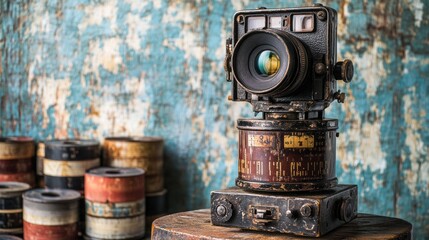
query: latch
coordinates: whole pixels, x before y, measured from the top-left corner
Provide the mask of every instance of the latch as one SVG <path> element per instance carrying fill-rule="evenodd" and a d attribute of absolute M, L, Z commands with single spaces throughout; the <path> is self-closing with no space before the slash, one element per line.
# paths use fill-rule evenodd
<path fill-rule="evenodd" d="M 252 215 L 252 219 L 254 223 L 259 224 L 264 224 L 278 220 L 278 210 L 276 207 L 256 206 L 250 206 L 250 210 Z"/>

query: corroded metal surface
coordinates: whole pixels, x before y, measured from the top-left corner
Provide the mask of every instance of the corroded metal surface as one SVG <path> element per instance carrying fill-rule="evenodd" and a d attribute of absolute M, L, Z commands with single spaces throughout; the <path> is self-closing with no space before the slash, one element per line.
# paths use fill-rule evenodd
<path fill-rule="evenodd" d="M 145 192 L 144 185 L 145 187 L 144 171 L 137 168 L 123 168 L 102 167 L 90 170 L 85 175 L 85 199 L 91 201 L 101 203 L 112 203 L 131 202 L 140 200 L 145 197 Z"/>
<path fill-rule="evenodd" d="M 1 182 L 0 185 L 0 234 L 10 233 L 11 234 L 22 234 L 23 232 L 22 225 L 23 227 L 23 218 L 22 193 L 30 189 L 30 185 L 25 183 L 15 182 Z"/>
<path fill-rule="evenodd" d="M 146 191 L 147 193 L 158 192 L 162 190 L 164 186 L 164 168 L 163 170 L 164 162 L 163 151 L 164 139 L 157 137 L 109 137 L 105 139 L 103 149 L 103 158 L 105 166 L 120 167 L 135 167 L 143 169 L 145 171 Z"/>
<path fill-rule="evenodd" d="M 10 173 L 0 174 L 0 182 L 11 181 L 13 181 L 25 183 L 29 184 L 30 186 L 34 186 L 35 184 L 35 174 L 32 172 L 28 172 L 26 173 Z"/>
<path fill-rule="evenodd" d="M 100 147 L 98 141 L 92 140 L 70 139 L 64 140 L 53 140 L 45 141 L 45 155 L 43 159 L 43 167 L 44 183 L 47 188 L 71 189 L 83 191 L 84 183 L 84 177 L 86 170 L 96 167 L 100 165 Z"/>
<path fill-rule="evenodd" d="M 169 204 L 172 211 L 209 207 L 209 191 L 233 186 L 238 167 L 236 161 L 238 155 L 236 121 L 240 117 L 250 117 L 251 109 L 243 104 L 231 104 L 225 100 L 230 92 L 230 86 L 224 80 L 223 63 L 226 37 L 230 35 L 233 14 L 238 10 L 265 6 L 271 8 L 302 6 L 303 1 L 243 1 L 174 1 L 90 0 L 38 1 L 17 0 L 0 2 L 1 21 L 0 40 L 1 63 L 0 68 L 0 131 L 2 135 L 28 135 L 38 139 L 87 137 L 101 140 L 104 135 L 156 135 L 165 138 L 165 156 L 166 184 L 169 188 Z M 429 64 L 429 7 L 429 0 L 389 1 L 330 0 L 321 2 L 338 10 L 339 59 L 350 58 L 355 65 L 355 78 L 351 83 L 341 89 L 347 96 L 345 104 L 332 104 L 327 116 L 338 116 L 340 136 L 337 140 L 337 176 L 342 183 L 356 183 L 359 187 L 359 211 L 405 218 L 415 225 L 416 238 L 428 238 L 429 212 L 429 158 L 428 154 L 429 138 L 428 90 Z"/>
<path fill-rule="evenodd" d="M 35 153 L 35 148 L 33 139 L 29 137 L 7 137 L 5 138 L 0 138 L 0 159 L 3 160 L 26 159 L 33 157 L 34 157 Z"/>
<path fill-rule="evenodd" d="M 71 190 L 57 190 L 37 189 L 26 192 L 22 195 L 24 200 L 23 204 L 24 238 L 31 240 L 52 240 L 56 239 L 73 240 L 77 239 L 78 233 L 78 220 L 79 202 L 80 195 L 78 192 Z"/>
<path fill-rule="evenodd" d="M 154 221 L 153 225 L 152 240 L 178 239 L 185 240 L 198 239 L 211 240 L 242 239 L 265 240 L 304 239 L 310 239 L 307 237 L 305 238 L 286 234 L 272 233 L 247 230 L 243 230 L 236 228 L 228 228 L 210 225 L 210 209 L 203 209 L 194 211 L 179 213 L 162 217 Z M 412 225 L 404 220 L 380 216 L 365 214 L 360 214 L 356 219 L 340 228 L 335 230 L 320 238 L 313 239 L 327 239 L 331 240 L 340 239 L 346 239 L 353 235 L 353 239 L 360 239 L 364 240 L 369 239 L 412 239 Z"/>
<path fill-rule="evenodd" d="M 337 127 L 337 120 L 309 120 L 303 121 L 291 120 L 274 120 L 242 119 L 238 121 L 239 136 L 238 177 L 236 181 L 236 185 L 243 188 L 258 191 L 284 192 L 285 191 L 307 191 L 325 189 L 335 186 L 337 181 L 335 174 L 335 131 Z"/>
<path fill-rule="evenodd" d="M 88 171 L 85 175 L 85 207 L 86 211 L 85 226 L 85 233 L 88 237 L 96 239 L 131 239 L 143 237 L 145 233 L 145 171 L 139 168 L 124 168 L 100 167 Z"/>
<path fill-rule="evenodd" d="M 339 185 L 326 191 L 306 193 L 297 193 L 279 194 L 255 192 L 248 192 L 236 187 L 213 191 L 211 194 L 211 221 L 213 225 L 246 229 L 257 230 L 267 232 L 277 232 L 288 233 L 301 236 L 308 236 L 319 237 L 349 222 L 356 217 L 358 204 L 357 193 L 357 187 L 354 185 Z"/>
<path fill-rule="evenodd" d="M 7 173 L 20 173 L 31 172 L 34 170 L 33 167 L 33 158 L 25 158 L 27 159 L 22 159 L 4 160 L 0 160 L 0 174 Z"/>
<path fill-rule="evenodd" d="M 93 238 L 98 239 L 110 239 L 114 240 L 125 239 L 140 239 L 144 236 L 145 232 L 145 214 L 136 216 L 123 218 L 107 218 L 93 217 L 86 214 L 86 235 Z"/>
<path fill-rule="evenodd" d="M 30 240 L 55 240 L 59 239 L 66 240 L 77 240 L 77 223 L 67 224 L 55 226 L 48 226 L 36 224 L 33 224 L 24 220 L 24 238 Z"/>
<path fill-rule="evenodd" d="M 10 137 L 0 138 L 0 182 L 10 181 L 27 183 L 34 187 L 35 184 L 35 176 L 33 167 L 34 165 L 35 147 L 33 138 L 27 137 L 21 137 Z"/>
<path fill-rule="evenodd" d="M 136 201 L 117 203 L 112 203 L 108 202 L 104 203 L 100 203 L 87 200 L 85 202 L 85 209 L 86 214 L 88 214 L 92 216 L 103 217 L 118 218 L 123 217 L 127 217 L 139 215 L 145 213 L 145 199 Z"/>

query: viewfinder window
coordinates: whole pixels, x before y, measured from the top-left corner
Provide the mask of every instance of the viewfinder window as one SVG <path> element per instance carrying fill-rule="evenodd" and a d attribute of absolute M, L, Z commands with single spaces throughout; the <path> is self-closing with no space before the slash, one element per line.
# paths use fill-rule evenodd
<path fill-rule="evenodd" d="M 279 29 L 282 27 L 282 17 L 270 17 L 270 21 L 269 19 L 270 24 L 270 28 L 274 28 Z"/>
<path fill-rule="evenodd" d="M 256 16 L 254 17 L 250 17 L 248 18 L 247 27 L 248 32 L 249 30 L 262 29 L 266 27 L 266 20 L 265 16 Z"/>
<path fill-rule="evenodd" d="M 301 15 L 294 15 L 293 18 L 293 32 L 312 32 L 314 29 L 314 15 L 310 14 L 305 14 Z"/>

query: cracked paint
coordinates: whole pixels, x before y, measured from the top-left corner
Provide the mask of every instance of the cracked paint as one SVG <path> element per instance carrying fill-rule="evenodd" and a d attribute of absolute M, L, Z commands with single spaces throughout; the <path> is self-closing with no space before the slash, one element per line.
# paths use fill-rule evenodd
<path fill-rule="evenodd" d="M 230 93 L 230 84 L 224 81 L 223 61 L 226 38 L 231 34 L 232 16 L 236 10 L 265 6 L 271 8 L 301 6 L 303 2 L 297 1 L 197 1 L 67 0 L 43 0 L 39 1 L 17 0 L 0 2 L 1 23 L 0 40 L 0 131 L 2 135 L 27 135 L 40 139 L 67 137 L 84 137 L 100 139 L 112 135 L 159 135 L 165 139 L 165 160 L 166 186 L 169 190 L 169 207 L 174 211 L 208 207 L 210 191 L 233 185 L 237 174 L 237 131 L 234 124 L 238 118 L 253 117 L 250 106 L 244 103 L 228 102 L 227 97 Z M 428 101 L 429 83 L 429 0 L 364 1 L 350 0 L 344 1 L 330 0 L 321 2 L 339 10 L 338 43 L 338 59 L 349 58 L 355 63 L 355 78 L 349 85 L 339 84 L 339 88 L 348 95 L 345 104 L 333 103 L 327 111 L 327 117 L 338 118 L 340 136 L 337 140 L 337 175 L 341 183 L 353 183 L 359 186 L 359 211 L 400 217 L 412 222 L 416 239 L 429 238 L 429 190 L 429 161 L 428 156 L 429 130 Z"/>

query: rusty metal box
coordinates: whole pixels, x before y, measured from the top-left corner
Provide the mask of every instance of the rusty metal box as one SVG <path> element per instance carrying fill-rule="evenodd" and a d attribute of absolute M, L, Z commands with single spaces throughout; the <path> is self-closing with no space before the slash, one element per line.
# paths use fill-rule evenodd
<path fill-rule="evenodd" d="M 294 193 L 272 193 L 250 192 L 235 187 L 222 190 L 213 191 L 211 194 L 211 220 L 213 225 L 263 231 L 289 233 L 297 235 L 319 237 L 340 226 L 354 219 L 357 215 L 357 185 L 339 185 L 329 190 L 320 192 Z"/>

